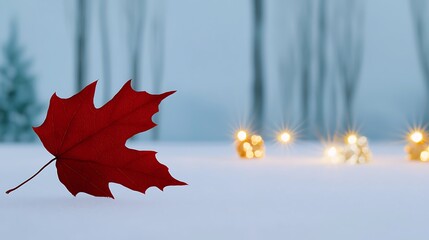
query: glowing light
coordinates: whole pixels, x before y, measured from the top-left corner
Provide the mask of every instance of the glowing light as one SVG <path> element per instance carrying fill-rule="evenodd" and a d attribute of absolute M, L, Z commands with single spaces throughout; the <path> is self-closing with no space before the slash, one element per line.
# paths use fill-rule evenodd
<path fill-rule="evenodd" d="M 426 151 L 422 151 L 420 154 L 420 160 L 424 162 L 425 162 L 429 161 L 429 153 L 426 149 Z"/>
<path fill-rule="evenodd" d="M 344 161 L 344 156 L 342 147 L 336 146 L 328 146 L 325 150 L 324 155 L 325 153 L 325 159 L 331 163 L 336 164 L 345 162 Z"/>
<path fill-rule="evenodd" d="M 254 135 L 245 130 L 240 130 L 236 132 L 235 137 L 236 138 L 235 143 L 237 154 L 242 158 L 251 159 L 256 158 L 260 158 L 264 157 L 264 153 L 265 151 L 263 138 L 259 135 Z"/>
<path fill-rule="evenodd" d="M 336 147 L 332 146 L 333 147 L 329 147 L 326 151 L 326 155 L 329 157 L 336 157 L 338 153 L 338 151 Z"/>
<path fill-rule="evenodd" d="M 253 148 L 250 143 L 246 142 L 243 144 L 243 149 L 246 151 L 252 151 L 253 149 Z"/>
<path fill-rule="evenodd" d="M 347 137 L 347 143 L 350 144 L 356 144 L 358 140 L 358 138 L 356 134 L 349 134 Z"/>
<path fill-rule="evenodd" d="M 236 137 L 239 141 L 243 141 L 247 139 L 247 135 L 248 135 L 246 131 L 242 130 L 241 130 L 237 132 Z"/>
<path fill-rule="evenodd" d="M 252 145 L 256 145 L 260 143 L 261 141 L 262 143 L 262 137 L 258 135 L 252 135 L 251 138 Z"/>
<path fill-rule="evenodd" d="M 415 160 L 425 162 L 429 162 L 429 152 L 427 140 L 428 136 L 428 133 L 422 128 L 414 128 L 408 133 L 407 138 L 408 143 L 405 147 L 405 150 L 407 154 L 408 159 L 413 160 Z"/>
<path fill-rule="evenodd" d="M 279 142 L 284 143 L 282 144 L 290 143 L 292 140 L 292 133 L 288 131 L 283 131 L 279 133 L 277 138 Z"/>
<path fill-rule="evenodd" d="M 254 153 L 251 151 L 247 151 L 246 154 L 246 158 L 250 158 L 249 159 L 254 157 Z"/>
<path fill-rule="evenodd" d="M 410 134 L 410 140 L 416 143 L 419 143 L 423 141 L 423 133 L 421 131 L 417 130 L 415 131 Z"/>
<path fill-rule="evenodd" d="M 257 158 L 259 158 L 263 157 L 264 152 L 261 150 L 257 150 L 254 152 L 254 156 Z"/>
<path fill-rule="evenodd" d="M 344 135 L 344 142 L 340 143 L 336 142 L 329 146 L 325 150 L 325 158 L 332 163 L 340 163 L 357 164 L 361 164 L 370 162 L 371 156 L 371 151 L 370 151 L 367 138 L 358 134 L 358 133 L 354 131 L 352 132 L 350 131 Z"/>

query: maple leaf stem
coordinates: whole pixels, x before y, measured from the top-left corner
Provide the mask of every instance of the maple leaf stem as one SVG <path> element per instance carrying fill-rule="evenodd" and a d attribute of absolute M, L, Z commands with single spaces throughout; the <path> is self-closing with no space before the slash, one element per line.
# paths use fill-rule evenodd
<path fill-rule="evenodd" d="M 31 180 L 36 176 L 44 169 L 53 162 L 57 159 L 56 157 L 52 159 L 47 163 L 33 175 L 29 178 L 14 188 L 8 190 L 7 189 L 6 194 L 12 193 L 10 192 L 14 191 Z"/>

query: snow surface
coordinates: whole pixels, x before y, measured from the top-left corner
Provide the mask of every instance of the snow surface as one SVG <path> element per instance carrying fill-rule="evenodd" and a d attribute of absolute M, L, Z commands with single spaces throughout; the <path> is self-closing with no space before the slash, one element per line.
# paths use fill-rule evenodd
<path fill-rule="evenodd" d="M 402 146 L 397 144 L 373 144 L 374 160 L 371 164 L 355 166 L 347 165 L 330 165 L 323 162 L 320 155 L 321 147 L 314 143 L 297 144 L 288 150 L 282 149 L 278 146 L 268 146 L 267 158 L 260 160 L 242 160 L 236 157 L 232 145 L 224 143 L 134 143 L 133 147 L 140 149 L 154 149 L 159 151 L 158 159 L 168 165 L 173 176 L 188 183 L 186 187 L 167 187 L 163 192 L 154 188 L 148 189 L 146 196 L 130 190 L 119 185 L 111 184 L 112 191 L 117 199 L 97 198 L 83 194 L 73 197 L 57 179 L 55 165 L 50 166 L 29 183 L 10 195 L 0 194 L 0 239 L 203 239 L 414 239 L 426 239 L 429 234 L 429 164 L 406 161 Z M 0 145 L 0 189 L 5 191 L 29 177 L 51 158 L 41 145 Z"/>

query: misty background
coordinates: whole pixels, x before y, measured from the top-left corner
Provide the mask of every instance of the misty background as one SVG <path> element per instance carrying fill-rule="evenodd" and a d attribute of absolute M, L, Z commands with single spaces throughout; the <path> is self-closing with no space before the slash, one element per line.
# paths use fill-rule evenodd
<path fill-rule="evenodd" d="M 74 0 L 1 0 L 0 8 L 0 141 L 34 141 L 31 125 L 40 125 L 45 116 L 50 96 L 55 92 L 61 97 L 69 97 L 86 85 L 98 79 L 95 103 L 99 106 L 112 97 L 128 79 L 134 79 L 134 88 L 152 93 L 178 90 L 161 104 L 161 114 L 155 117 L 159 124 L 158 129 L 143 134 L 142 139 L 170 141 L 213 141 L 230 140 L 234 130 L 241 126 L 249 127 L 269 137 L 283 126 L 298 127 L 303 138 L 313 139 L 330 135 L 353 126 L 372 139 L 389 140 L 399 139 L 409 125 L 429 122 L 429 17 L 427 3 L 423 0 L 377 0 L 373 1 L 343 0 L 156 0 L 96 1 Z"/>

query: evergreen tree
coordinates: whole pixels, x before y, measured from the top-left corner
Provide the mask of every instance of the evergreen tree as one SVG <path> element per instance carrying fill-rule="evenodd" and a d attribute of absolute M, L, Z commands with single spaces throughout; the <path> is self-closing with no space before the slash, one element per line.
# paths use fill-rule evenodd
<path fill-rule="evenodd" d="M 3 63 L 0 67 L 0 141 L 11 141 L 15 142 L 26 141 L 32 141 L 35 137 L 32 128 L 35 117 L 40 111 L 40 106 L 38 103 L 34 83 L 36 78 L 28 72 L 31 66 L 31 61 L 24 58 L 24 50 L 18 42 L 18 31 L 16 22 L 12 22 L 10 28 L 10 33 L 9 38 L 3 48 Z"/>

